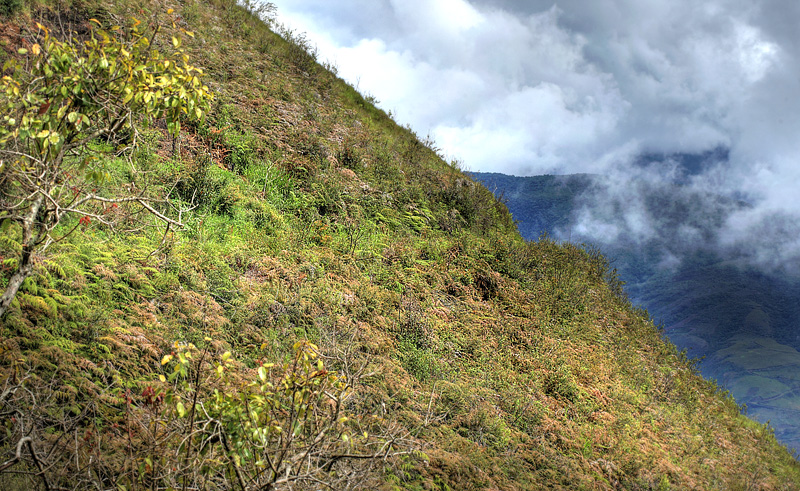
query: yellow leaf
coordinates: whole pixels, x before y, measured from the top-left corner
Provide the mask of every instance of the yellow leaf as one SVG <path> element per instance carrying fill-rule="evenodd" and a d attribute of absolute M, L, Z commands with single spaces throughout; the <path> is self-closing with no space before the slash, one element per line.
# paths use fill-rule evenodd
<path fill-rule="evenodd" d="M 165 355 L 162 359 L 161 364 L 164 365 L 165 365 L 170 362 L 173 358 L 173 356 L 171 355 Z"/>
<path fill-rule="evenodd" d="M 41 51 L 41 48 L 39 44 L 35 44 L 31 47 L 31 51 L 32 51 L 34 55 L 39 55 Z"/>

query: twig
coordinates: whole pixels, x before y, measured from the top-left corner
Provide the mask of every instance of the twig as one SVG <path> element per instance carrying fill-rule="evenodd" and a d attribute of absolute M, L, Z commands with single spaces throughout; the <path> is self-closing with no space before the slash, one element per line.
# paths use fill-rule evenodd
<path fill-rule="evenodd" d="M 246 491 L 245 483 L 243 477 L 239 468 L 236 464 L 236 462 L 232 463 L 238 481 L 242 491 Z M 221 438 L 223 446 L 227 454 L 230 455 L 231 453 L 230 447 L 227 440 L 227 437 L 224 431 L 220 431 Z M 222 427 L 221 426 L 218 422 L 218 426 Z"/>
<path fill-rule="evenodd" d="M 16 447 L 15 457 L 6 462 L 0 466 L 0 472 L 12 466 L 21 460 L 21 456 L 22 450 L 23 445 L 29 441 L 32 441 L 32 439 L 29 435 L 20 439 L 17 444 Z"/>

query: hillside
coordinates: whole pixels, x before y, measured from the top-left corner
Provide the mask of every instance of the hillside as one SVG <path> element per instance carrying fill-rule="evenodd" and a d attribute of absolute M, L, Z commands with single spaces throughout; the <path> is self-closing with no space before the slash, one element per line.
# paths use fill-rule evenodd
<path fill-rule="evenodd" d="M 95 206 L 67 215 L 47 233 L 55 239 L 47 250 L 29 254 L 34 274 L 25 280 L 0 323 L 0 489 L 62 489 L 798 489 L 800 465 L 775 439 L 771 428 L 745 418 L 731 397 L 700 377 L 695 368 L 625 296 L 615 273 L 599 253 L 547 240 L 524 242 L 504 204 L 335 76 L 335 67 L 319 65 L 303 35 L 269 30 L 271 9 L 239 6 L 233 0 L 78 2 L 5 2 L 0 35 L 2 61 L 37 56 L 44 35 L 36 20 L 60 39 L 102 39 L 111 47 L 117 38 L 137 43 L 158 24 L 162 27 L 152 46 L 166 54 L 182 48 L 214 96 L 204 117 L 182 120 L 179 139 L 169 134 L 177 126 L 155 116 L 123 114 L 132 127 L 81 140 L 87 153 L 62 156 L 76 170 L 53 180 L 58 188 L 93 197 Z M 3 199 L 0 286 L 6 288 L 25 256 L 25 222 L 8 219 L 19 207 L 8 198 L 29 183 L 10 179 L 36 166 L 8 143 L 0 176 Z M 121 104 L 144 101 L 146 109 L 185 98 L 176 91 L 172 99 L 122 93 Z M 90 90 L 76 84 L 52 94 L 74 104 Z M 60 136 L 36 131 L 43 161 Z M 37 100 L 31 120 L 48 117 L 57 105 Z M 115 64 L 99 56 L 93 84 Z M 55 119 L 73 124 L 83 120 L 67 110 Z M 146 78 L 139 91 L 170 81 Z"/>

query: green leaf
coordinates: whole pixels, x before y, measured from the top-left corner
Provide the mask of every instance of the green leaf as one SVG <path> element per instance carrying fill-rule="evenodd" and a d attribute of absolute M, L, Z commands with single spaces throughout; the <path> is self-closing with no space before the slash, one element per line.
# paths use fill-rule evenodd
<path fill-rule="evenodd" d="M 179 417 L 183 418 L 186 414 L 186 410 L 182 402 L 180 401 L 176 404 L 176 409 L 178 413 Z"/>

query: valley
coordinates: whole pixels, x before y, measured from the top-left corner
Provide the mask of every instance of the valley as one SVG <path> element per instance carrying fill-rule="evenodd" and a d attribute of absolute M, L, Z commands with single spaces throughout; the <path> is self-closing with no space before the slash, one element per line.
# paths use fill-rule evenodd
<path fill-rule="evenodd" d="M 679 187 L 650 193 L 638 192 L 636 196 L 649 195 L 639 212 L 654 231 L 642 240 L 635 240 L 622 224 L 626 210 L 601 176 L 581 175 L 521 177 L 475 173 L 476 178 L 506 201 L 524 238 L 532 241 L 545 234 L 555 239 L 589 243 L 606 254 L 626 285 L 625 289 L 633 302 L 646 308 L 653 319 L 675 345 L 697 360 L 702 373 L 728 390 L 753 418 L 773 426 L 779 439 L 790 448 L 800 449 L 800 383 L 800 289 L 794 277 L 763 271 L 746 262 L 740 255 L 713 248 L 714 238 L 727 213 L 745 204 L 732 203 L 721 198 L 682 192 Z M 624 231 L 610 239 L 602 233 L 603 227 Z M 698 238 L 694 242 L 681 239 L 688 234 Z M 686 231 L 686 224 L 694 225 L 691 232 Z M 587 209 L 591 209 L 591 219 L 587 220 Z"/>

